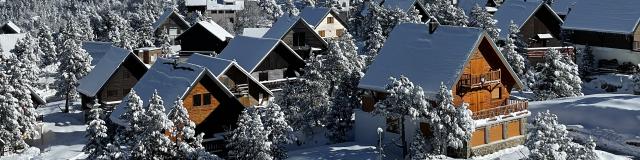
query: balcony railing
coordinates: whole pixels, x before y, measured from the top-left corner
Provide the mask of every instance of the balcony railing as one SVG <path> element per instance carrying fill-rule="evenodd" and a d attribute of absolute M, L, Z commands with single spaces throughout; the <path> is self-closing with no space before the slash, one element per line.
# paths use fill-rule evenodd
<path fill-rule="evenodd" d="M 482 119 L 489 118 L 501 115 L 507 115 L 511 113 L 527 110 L 528 106 L 528 102 L 527 101 L 519 100 L 508 100 L 504 105 L 494 108 L 483 110 L 478 111 L 473 113 L 472 118 L 477 120 L 478 119 Z"/>
<path fill-rule="evenodd" d="M 477 75 L 467 74 L 462 75 L 460 82 L 461 86 L 464 87 L 472 88 L 481 87 L 485 85 L 494 84 L 500 83 L 501 77 L 501 71 L 499 70 L 495 70 L 497 71 L 492 71 L 485 73 Z"/>
<path fill-rule="evenodd" d="M 298 79 L 294 77 L 292 78 L 286 78 L 274 80 L 265 81 L 261 81 L 262 84 L 273 92 L 281 91 L 281 86 L 285 85 L 290 82 L 288 81 L 294 81 Z"/>

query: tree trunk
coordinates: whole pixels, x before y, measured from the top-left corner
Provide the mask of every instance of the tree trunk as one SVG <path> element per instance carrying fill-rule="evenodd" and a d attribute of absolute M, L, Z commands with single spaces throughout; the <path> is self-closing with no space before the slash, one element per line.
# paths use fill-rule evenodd
<path fill-rule="evenodd" d="M 65 108 L 63 112 L 65 113 L 69 113 L 69 103 L 68 105 L 69 101 L 69 96 L 70 92 L 69 94 L 70 91 L 67 91 L 65 101 Z"/>
<path fill-rule="evenodd" d="M 403 159 L 406 159 L 408 154 L 407 142 L 406 141 L 405 124 L 404 125 L 405 120 L 405 116 L 403 114 L 401 117 L 401 139 L 403 155 Z"/>

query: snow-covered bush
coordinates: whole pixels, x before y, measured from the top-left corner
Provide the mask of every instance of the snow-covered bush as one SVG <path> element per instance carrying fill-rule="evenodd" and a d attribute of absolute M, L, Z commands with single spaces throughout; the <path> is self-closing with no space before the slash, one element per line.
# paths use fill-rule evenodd
<path fill-rule="evenodd" d="M 109 159 L 108 146 L 111 140 L 107 134 L 107 127 L 105 121 L 101 120 L 102 110 L 100 107 L 100 104 L 95 100 L 89 117 L 91 120 L 87 128 L 87 144 L 83 147 L 83 151 L 88 155 L 88 159 Z"/>
<path fill-rule="evenodd" d="M 144 113 L 145 116 L 143 120 L 144 128 L 142 132 L 137 138 L 137 143 L 132 147 L 133 157 L 136 158 L 152 157 L 155 159 L 167 159 L 172 158 L 174 154 L 172 149 L 173 143 L 163 132 L 170 129 L 173 127 L 173 123 L 170 121 L 165 113 L 165 111 L 162 98 L 158 94 L 156 90 L 149 101 L 148 109 Z"/>
<path fill-rule="evenodd" d="M 567 56 L 560 53 L 554 49 L 548 49 L 544 56 L 544 63 L 538 64 L 539 71 L 535 75 L 535 82 L 531 88 L 536 96 L 538 100 L 545 100 L 566 97 L 582 96 L 581 85 L 582 82 L 579 76 L 577 65 Z"/>
<path fill-rule="evenodd" d="M 259 160 L 270 160 L 274 158 L 271 154 L 271 143 L 268 139 L 268 131 L 264 129 L 264 126 L 261 119 L 261 116 L 258 111 L 254 108 L 248 108 L 243 111 L 238 120 L 238 127 L 228 134 L 226 149 L 228 149 L 229 159 L 246 160 L 252 159 Z"/>
<path fill-rule="evenodd" d="M 451 91 L 442 82 L 438 95 L 434 98 L 438 102 L 436 106 L 429 108 L 427 120 L 433 135 L 430 138 L 434 154 L 439 155 L 446 155 L 447 151 L 447 148 L 460 149 L 464 147 L 470 140 L 473 132 L 475 128 L 473 120 L 471 116 L 471 111 L 467 109 L 468 104 L 464 103 L 459 107 L 456 108 L 453 103 L 453 96 Z"/>
<path fill-rule="evenodd" d="M 292 128 L 287 122 L 283 113 L 280 106 L 271 101 L 264 109 L 264 116 L 262 117 L 265 129 L 269 133 L 268 136 L 269 141 L 272 143 L 270 150 L 274 160 L 282 160 L 287 158 L 287 152 L 285 148 L 285 145 L 293 143 L 296 139 Z"/>
<path fill-rule="evenodd" d="M 554 159 L 558 160 L 569 159 L 577 159 L 594 160 L 598 158 L 594 152 L 595 148 L 595 143 L 592 141 L 587 144 L 587 148 L 579 144 L 571 142 L 572 140 L 569 136 L 565 126 L 559 123 L 556 115 L 547 111 L 545 112 L 540 112 L 534 119 L 528 132 L 525 144 L 528 147 L 530 151 L 529 159 L 535 160 L 542 159 Z"/>

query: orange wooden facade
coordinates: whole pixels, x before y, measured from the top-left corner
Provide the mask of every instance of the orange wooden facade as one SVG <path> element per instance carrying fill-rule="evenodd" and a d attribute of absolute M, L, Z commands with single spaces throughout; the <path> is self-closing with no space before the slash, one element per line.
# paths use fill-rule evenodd
<path fill-rule="evenodd" d="M 189 114 L 189 118 L 197 125 L 201 124 L 221 103 L 211 94 L 212 92 L 206 89 L 201 83 L 197 83 L 189 92 L 184 98 L 183 103 L 184 106 L 187 110 Z M 200 98 L 200 106 L 194 106 L 194 96 L 199 96 L 197 95 L 204 96 L 210 96 L 211 100 L 211 104 L 203 105 L 202 100 L 203 102 L 204 97 Z"/>

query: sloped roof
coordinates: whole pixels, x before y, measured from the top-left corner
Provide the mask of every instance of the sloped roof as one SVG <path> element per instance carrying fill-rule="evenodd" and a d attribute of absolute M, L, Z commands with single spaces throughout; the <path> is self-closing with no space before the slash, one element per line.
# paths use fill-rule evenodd
<path fill-rule="evenodd" d="M 207 0 L 185 0 L 185 6 L 206 6 L 207 4 Z"/>
<path fill-rule="evenodd" d="M 113 43 L 111 42 L 101 42 L 89 41 L 86 41 L 82 42 L 82 47 L 92 58 L 91 64 L 92 66 L 96 65 L 105 54 L 107 52 L 113 47 Z"/>
<path fill-rule="evenodd" d="M 199 54 L 192 54 L 187 61 L 187 63 L 189 63 L 199 65 L 205 67 L 215 75 L 219 76 L 224 75 L 225 72 L 230 68 L 235 66 L 238 69 L 248 78 L 263 89 L 265 91 L 271 95 L 273 95 L 273 94 L 267 87 L 263 85 L 256 79 L 247 71 L 235 62 L 230 60 L 215 57 Z"/>
<path fill-rule="evenodd" d="M 182 34 L 177 37 L 176 39 L 180 39 L 185 33 L 189 32 L 192 28 L 197 27 L 199 26 L 204 28 L 210 33 L 220 40 L 222 41 L 226 41 L 227 39 L 234 38 L 234 36 L 228 32 L 223 28 L 213 21 L 201 21 L 196 24 L 182 33 Z"/>
<path fill-rule="evenodd" d="M 266 34 L 265 33 L 271 28 L 245 28 L 244 27 L 242 36 L 253 37 L 259 38 L 264 37 L 262 36 Z"/>
<path fill-rule="evenodd" d="M 346 25 L 338 15 L 338 13 L 337 13 L 330 8 L 324 7 L 306 7 L 300 12 L 299 16 L 303 18 L 309 24 L 314 28 L 318 27 L 321 23 L 327 16 L 330 13 L 334 15 L 335 19 L 337 20 L 344 25 Z"/>
<path fill-rule="evenodd" d="M 226 48 L 222 51 L 218 57 L 223 59 L 232 60 L 234 61 L 243 68 L 252 73 L 255 69 L 269 54 L 274 49 L 279 45 L 287 47 L 296 58 L 302 61 L 302 58 L 292 50 L 285 44 L 279 39 L 263 38 L 259 38 L 242 36 L 238 36 L 229 42 Z"/>
<path fill-rule="evenodd" d="M 97 93 L 106 83 L 126 59 L 130 56 L 137 60 L 142 64 L 142 61 L 136 56 L 128 50 L 116 47 L 111 47 L 96 65 L 89 74 L 88 74 L 77 83 L 81 84 L 77 87 L 77 91 L 85 95 L 90 97 L 94 97 Z"/>
<path fill-rule="evenodd" d="M 379 54 L 369 68 L 367 72 L 360 81 L 359 88 L 368 89 L 379 91 L 384 91 L 390 77 L 399 77 L 403 75 L 409 78 L 413 83 L 422 87 L 425 92 L 437 92 L 442 81 L 448 86 L 452 86 L 459 78 L 461 72 L 475 49 L 486 35 L 482 29 L 474 28 L 440 25 L 433 34 L 429 34 L 429 24 L 401 24 L 396 26 L 385 43 Z M 504 59 L 500 53 L 498 55 L 504 64 L 508 64 Z M 511 74 L 515 75 L 510 67 L 506 65 Z M 493 43 L 492 45 L 496 50 L 497 48 Z M 517 80 L 519 86 L 521 86 L 520 82 Z M 457 45 L 452 48 L 452 44 Z"/>
<path fill-rule="evenodd" d="M 291 29 L 299 20 L 304 22 L 304 23 L 308 25 L 308 23 L 303 19 L 302 19 L 298 16 L 291 15 L 289 14 L 285 14 L 277 19 L 275 23 L 272 26 L 263 36 L 265 38 L 281 39 L 283 37 L 288 33 Z"/>
<path fill-rule="evenodd" d="M 22 33 L 22 32 L 21 28 L 16 25 L 16 24 L 11 21 L 10 21 L 6 23 L 5 22 L 4 27 L 6 27 L 12 30 L 13 32 L 18 33 Z"/>
<path fill-rule="evenodd" d="M 384 1 L 381 6 L 387 9 L 394 9 L 398 8 L 406 12 L 407 12 L 416 4 L 417 0 L 384 0 Z"/>
<path fill-rule="evenodd" d="M 542 7 L 544 7 L 552 11 L 552 9 L 547 5 L 540 1 L 533 1 L 533 0 L 525 2 L 523 1 L 511 0 L 513 1 L 506 1 L 495 14 L 493 18 L 497 20 L 497 27 L 501 29 L 499 37 L 503 39 L 508 37 L 510 21 L 514 20 L 513 21 L 518 27 L 522 27 L 527 21 L 529 19 Z M 556 14 L 555 19 L 556 17 L 561 23 L 562 21 Z"/>
<path fill-rule="evenodd" d="M 488 2 L 488 0 L 458 0 L 458 7 L 462 8 L 465 12 L 466 14 L 470 14 L 473 7 L 477 4 L 481 7 L 486 7 Z"/>
<path fill-rule="evenodd" d="M 190 27 L 190 24 L 185 20 L 183 16 L 179 14 L 172 8 L 167 8 L 169 9 L 165 9 L 165 10 L 158 20 L 156 20 L 152 26 L 154 31 L 156 30 L 164 23 L 169 19 L 170 19 L 172 15 L 174 15 L 180 20 L 175 22 L 182 23 L 177 25 L 180 25 Z"/>
<path fill-rule="evenodd" d="M 18 41 L 18 40 L 22 39 L 27 35 L 24 33 L 20 33 L 18 34 L 0 34 L 0 46 L 2 49 L 2 54 L 4 55 L 8 55 L 12 53 L 10 51 L 14 49 L 16 44 Z"/>
<path fill-rule="evenodd" d="M 566 15 L 569 10 L 569 8 L 573 8 L 573 6 L 580 0 L 555 0 L 551 5 L 550 7 L 558 14 L 562 15 Z"/>
<path fill-rule="evenodd" d="M 635 29 L 639 22 L 640 18 L 640 9 L 637 8 L 640 6 L 640 1 L 636 0 L 580 0 L 572 9 L 571 13 L 566 18 L 563 29 L 580 30 L 600 32 L 625 34 L 629 34 L 635 31 Z"/>
<path fill-rule="evenodd" d="M 186 63 L 180 63 L 173 60 L 158 58 L 157 60 L 147 72 L 132 89 L 141 99 L 144 103 L 146 107 L 153 94 L 157 90 L 158 94 L 164 99 L 165 114 L 171 112 L 174 101 L 178 98 L 183 98 L 188 92 L 202 77 L 206 75 L 210 76 L 217 85 L 224 90 L 224 91 L 229 97 L 233 97 L 232 93 L 214 77 L 217 77 L 202 66 Z M 110 117 L 112 121 L 120 125 L 125 125 L 119 117 L 125 112 L 125 103 L 122 103 L 115 108 Z M 125 97 L 122 102 L 125 102 L 128 97 Z"/>

